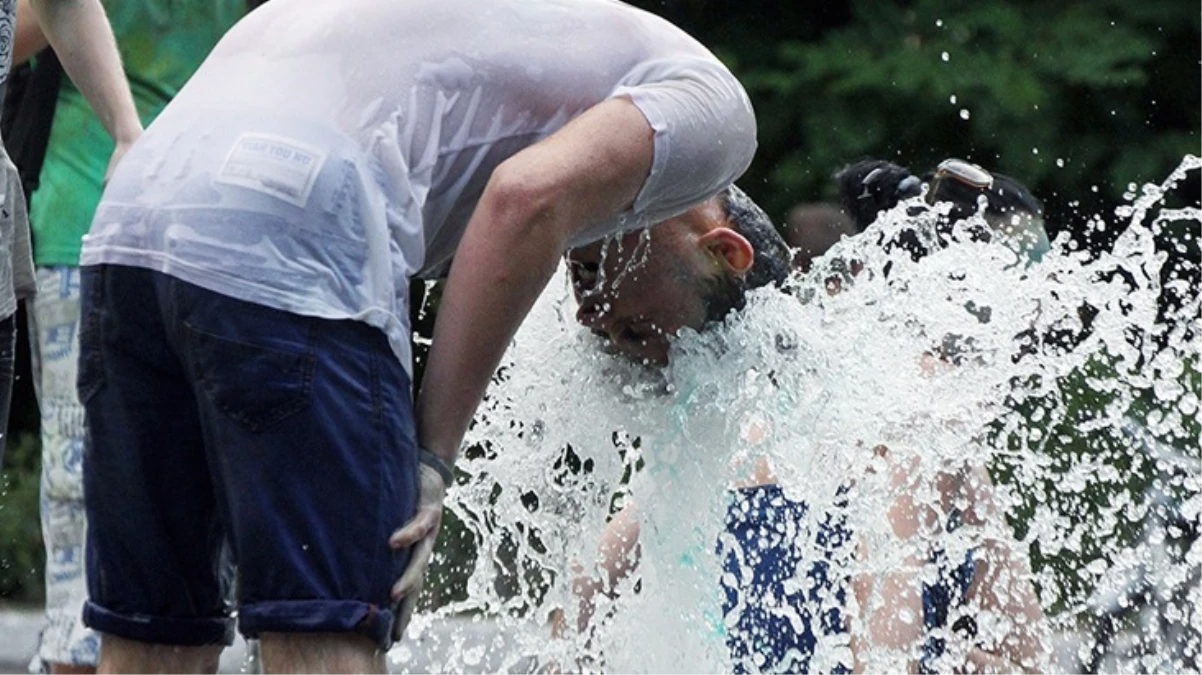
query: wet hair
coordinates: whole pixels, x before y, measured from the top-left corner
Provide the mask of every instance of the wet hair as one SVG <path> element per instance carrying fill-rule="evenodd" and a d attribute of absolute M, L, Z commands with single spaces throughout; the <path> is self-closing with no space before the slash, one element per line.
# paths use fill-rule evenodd
<path fill-rule="evenodd" d="M 880 213 L 895 207 L 901 200 L 920 194 L 921 183 L 908 169 L 883 160 L 864 159 L 850 165 L 837 172 L 834 177 L 839 193 L 839 200 L 845 211 L 851 215 L 858 231 L 862 231 L 874 222 Z"/>
<path fill-rule="evenodd" d="M 949 201 L 954 204 L 950 216 L 953 221 L 970 217 L 976 213 L 978 208 L 977 197 L 983 194 L 986 198 L 985 216 L 990 218 L 1023 214 L 1042 218 L 1043 206 L 1030 192 L 1027 188 L 1012 177 L 992 172 L 993 182 L 989 190 L 975 190 L 955 181 L 942 181 L 934 197 L 938 201 Z"/>
<path fill-rule="evenodd" d="M 791 271 L 791 252 L 769 217 L 756 203 L 737 186 L 731 185 L 717 195 L 717 199 L 733 230 L 748 240 L 754 251 L 753 264 L 744 275 L 724 274 L 706 279 L 703 294 L 707 323 L 721 321 L 733 310 L 741 309 L 745 303 L 745 294 L 749 290 L 771 284 L 781 286 Z"/>

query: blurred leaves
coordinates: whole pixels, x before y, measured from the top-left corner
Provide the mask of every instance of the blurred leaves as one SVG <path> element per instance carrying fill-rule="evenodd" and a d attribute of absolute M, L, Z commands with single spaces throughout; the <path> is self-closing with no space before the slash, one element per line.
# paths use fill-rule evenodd
<path fill-rule="evenodd" d="M 40 443 L 37 434 L 26 433 L 10 438 L 4 456 L 3 474 L 0 478 L 0 570 L 0 599 L 7 601 L 38 602 L 44 597 L 43 572 L 45 557 L 41 534 L 39 513 Z"/>
<path fill-rule="evenodd" d="M 1109 0 L 1087 3 L 1007 2 L 971 3 L 937 0 L 781 4 L 748 0 L 738 3 L 694 2 L 642 3 L 694 33 L 728 63 L 749 89 L 760 123 L 760 150 L 756 163 L 741 182 L 778 220 L 794 203 L 832 198 L 831 174 L 864 155 L 881 156 L 922 172 L 949 156 L 960 156 L 1021 179 L 1047 203 L 1051 226 L 1084 224 L 1074 209 L 1110 214 L 1129 182 L 1161 181 L 1187 153 L 1199 153 L 1200 102 L 1199 87 L 1200 16 L 1196 6 L 1178 2 L 1129 3 Z"/>

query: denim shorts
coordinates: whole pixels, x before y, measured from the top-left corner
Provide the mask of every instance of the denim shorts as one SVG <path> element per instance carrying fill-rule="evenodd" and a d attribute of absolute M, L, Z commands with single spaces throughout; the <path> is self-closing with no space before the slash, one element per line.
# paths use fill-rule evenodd
<path fill-rule="evenodd" d="M 220 579 L 220 550 L 227 540 L 237 567 L 237 622 L 242 634 L 321 632 L 361 634 L 386 649 L 390 645 L 393 616 L 390 589 L 410 555 L 389 549 L 387 538 L 416 512 L 417 458 L 410 380 L 382 332 L 358 321 L 311 318 L 237 300 L 147 269 L 109 265 L 83 268 L 79 395 L 86 408 L 88 432 L 84 461 L 89 601 L 83 619 L 94 630 L 144 642 L 178 645 L 230 643 L 233 624 Z"/>

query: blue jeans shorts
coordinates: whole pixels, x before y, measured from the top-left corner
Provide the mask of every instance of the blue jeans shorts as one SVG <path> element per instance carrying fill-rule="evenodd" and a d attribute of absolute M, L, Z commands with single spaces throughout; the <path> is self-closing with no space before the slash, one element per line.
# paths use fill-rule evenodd
<path fill-rule="evenodd" d="M 363 323 L 306 317 L 233 299 L 156 272 L 130 267 L 106 265 L 83 268 L 79 395 L 86 408 L 88 431 L 84 460 L 89 602 L 84 606 L 84 623 L 97 631 L 144 642 L 178 645 L 229 644 L 234 626 L 219 576 L 221 547 L 227 541 L 238 569 L 237 616 L 239 631 L 252 638 L 266 632 L 358 633 L 386 649 L 391 643 L 393 615 L 390 590 L 410 555 L 389 549 L 387 538 L 416 512 L 417 458 L 410 381 L 382 332 Z"/>

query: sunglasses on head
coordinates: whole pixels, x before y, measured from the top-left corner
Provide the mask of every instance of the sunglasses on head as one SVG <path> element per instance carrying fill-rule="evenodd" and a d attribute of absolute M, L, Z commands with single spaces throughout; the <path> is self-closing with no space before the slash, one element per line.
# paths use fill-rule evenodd
<path fill-rule="evenodd" d="M 931 204 L 941 201 L 949 201 L 955 204 L 956 215 L 963 217 L 975 211 L 978 198 L 983 194 L 988 195 L 994 186 L 994 176 L 980 166 L 955 158 L 945 160 L 939 164 L 934 173 L 925 200 Z"/>
<path fill-rule="evenodd" d="M 952 158 L 945 160 L 939 164 L 934 173 L 932 181 L 932 188 L 928 194 L 934 195 L 942 184 L 951 181 L 965 187 L 980 191 L 986 191 L 992 188 L 994 181 L 993 175 L 981 167 L 962 160 Z"/>

